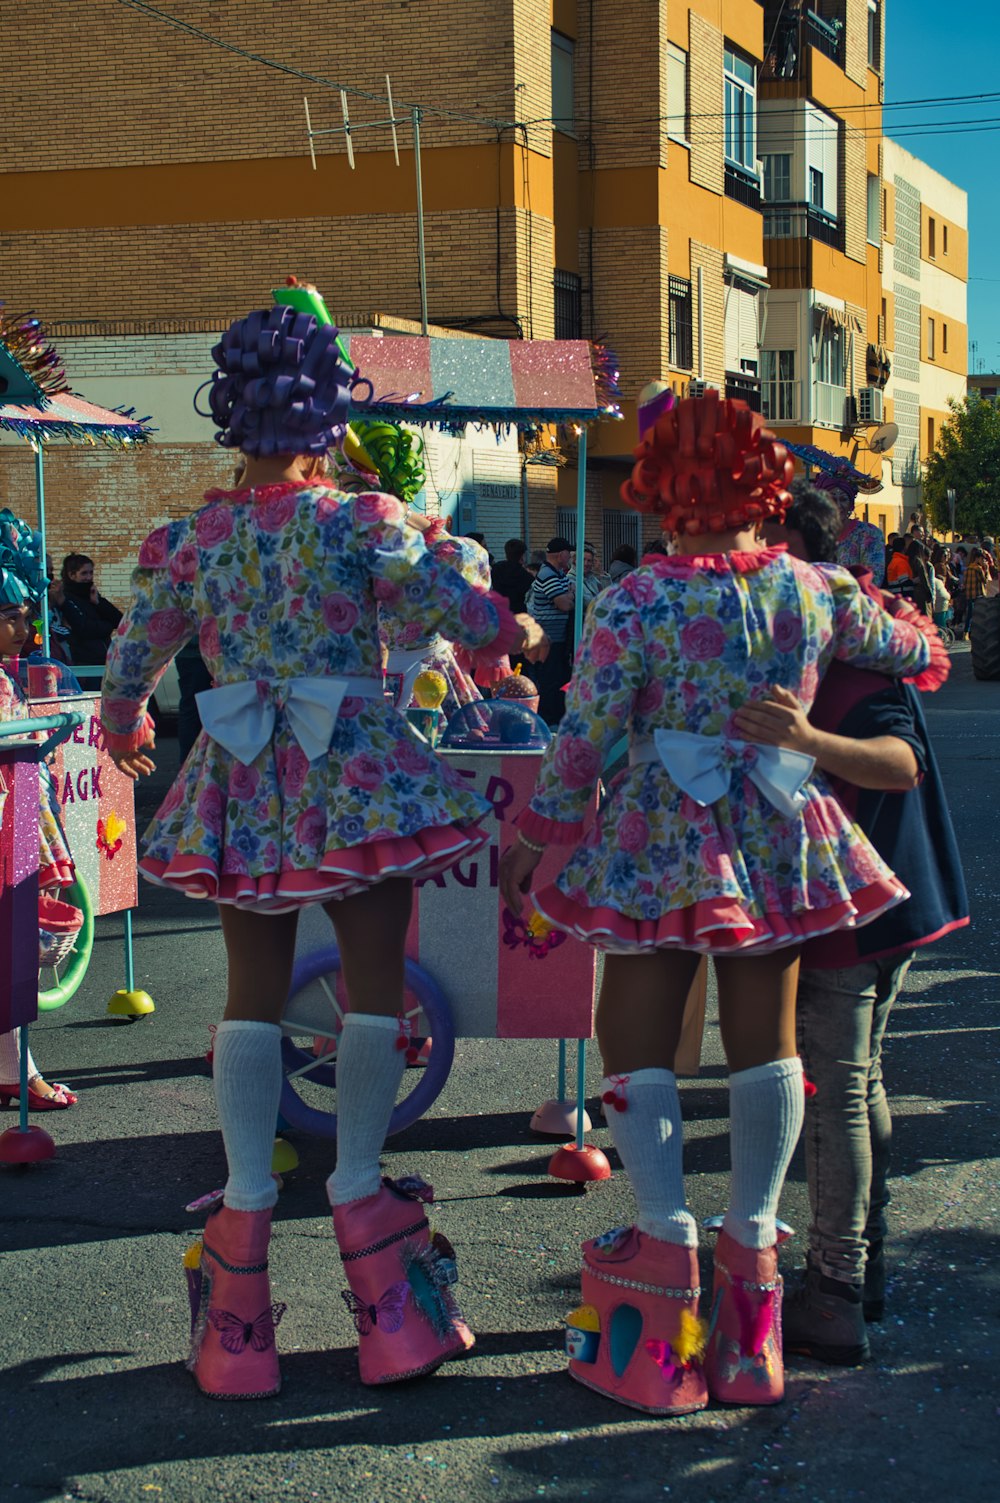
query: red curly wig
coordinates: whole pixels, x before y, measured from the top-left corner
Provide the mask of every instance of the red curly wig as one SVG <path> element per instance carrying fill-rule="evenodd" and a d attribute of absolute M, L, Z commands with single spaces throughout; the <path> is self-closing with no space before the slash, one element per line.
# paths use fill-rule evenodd
<path fill-rule="evenodd" d="M 684 399 L 662 414 L 634 452 L 636 462 L 630 479 L 621 486 L 622 499 L 637 510 L 662 514 L 664 530 L 694 536 L 742 528 L 768 518 L 782 519 L 791 499 L 787 490 L 795 468 L 786 448 L 763 425 L 762 419 L 739 400 L 721 400 L 717 391 L 696 399 Z"/>

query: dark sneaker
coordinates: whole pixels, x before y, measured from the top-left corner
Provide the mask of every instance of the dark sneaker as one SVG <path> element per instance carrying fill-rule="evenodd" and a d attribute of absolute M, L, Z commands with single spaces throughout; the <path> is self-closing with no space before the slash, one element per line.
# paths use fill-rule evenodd
<path fill-rule="evenodd" d="M 842 1283 L 822 1275 L 814 1269 L 807 1269 L 802 1285 L 785 1295 L 782 1318 L 784 1353 L 803 1355 L 831 1365 L 855 1366 L 871 1356 L 865 1324 L 861 1286 Z"/>
<path fill-rule="evenodd" d="M 868 1244 L 863 1291 L 863 1310 L 865 1322 L 878 1323 L 883 1319 L 885 1308 L 885 1288 L 886 1284 L 884 1242 L 880 1239 Z"/>

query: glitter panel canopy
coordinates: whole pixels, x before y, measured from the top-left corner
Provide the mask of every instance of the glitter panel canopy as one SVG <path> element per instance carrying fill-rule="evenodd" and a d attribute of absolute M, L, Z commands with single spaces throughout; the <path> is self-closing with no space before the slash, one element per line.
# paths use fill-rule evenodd
<path fill-rule="evenodd" d="M 498 428 L 532 428 L 544 423 L 590 421 L 621 416 L 617 406 L 617 376 L 612 355 L 603 348 L 582 340 L 521 341 L 446 338 L 353 336 L 348 340 L 350 355 L 365 385 L 371 383 L 371 401 L 359 401 L 353 412 L 360 417 L 380 417 L 459 433 L 468 424 Z"/>

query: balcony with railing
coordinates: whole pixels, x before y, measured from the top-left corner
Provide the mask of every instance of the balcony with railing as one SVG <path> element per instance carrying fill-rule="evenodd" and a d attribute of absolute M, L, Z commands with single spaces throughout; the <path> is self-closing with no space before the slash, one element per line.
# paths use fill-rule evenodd
<path fill-rule="evenodd" d="M 761 411 L 766 421 L 772 423 L 801 423 L 801 382 L 793 379 L 764 379 L 761 390 Z"/>
<path fill-rule="evenodd" d="M 726 196 L 753 209 L 759 210 L 762 204 L 761 187 L 758 177 L 726 160 L 725 165 L 724 188 Z"/>
<path fill-rule="evenodd" d="M 761 412 L 761 382 L 759 378 L 743 374 L 727 373 L 725 381 L 725 398 L 744 401 L 751 410 L 757 412 Z"/>
<path fill-rule="evenodd" d="M 788 14 L 792 7 L 769 2 L 765 7 L 765 35 L 772 38 L 764 61 L 762 80 L 796 80 L 808 78 L 809 46 L 814 47 L 840 67 L 844 66 L 844 26 L 841 20 L 825 18 L 813 9 L 794 7 L 798 14 Z"/>
<path fill-rule="evenodd" d="M 845 426 L 848 393 L 844 387 L 818 381 L 813 384 L 813 420 L 817 425 L 841 429 Z"/>
<path fill-rule="evenodd" d="M 764 205 L 763 238 L 777 240 L 812 239 L 840 250 L 844 248 L 843 228 L 838 219 L 812 204 L 802 203 L 772 203 Z"/>

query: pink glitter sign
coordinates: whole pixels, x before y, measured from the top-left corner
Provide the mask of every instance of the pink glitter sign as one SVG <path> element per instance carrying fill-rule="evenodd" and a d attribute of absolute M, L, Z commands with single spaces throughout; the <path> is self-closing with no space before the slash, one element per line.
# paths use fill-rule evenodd
<path fill-rule="evenodd" d="M 85 716 L 82 724 L 56 749 L 50 765 L 56 788 L 63 827 L 78 875 L 87 885 L 95 917 L 133 908 L 137 902 L 136 840 L 133 784 L 119 772 L 104 746 L 100 723 L 100 699 L 91 695 L 73 695 L 60 700 L 40 700 L 30 705 L 33 716 L 73 710 Z"/>
<path fill-rule="evenodd" d="M 33 758 L 23 759 L 9 742 L 0 742 L 0 1034 L 33 1021 L 37 1016 L 38 982 L 38 843 L 39 769 Z"/>
<path fill-rule="evenodd" d="M 588 1038 L 592 1036 L 596 959 L 594 949 L 545 925 L 528 902 L 517 920 L 499 899 L 498 874 L 500 857 L 516 837 L 513 820 L 532 795 L 540 761 L 539 753 L 444 752 L 445 759 L 492 807 L 490 843 L 440 876 L 417 884 L 409 941 L 410 954 L 432 975 L 446 994 L 459 1037 L 552 1038 Z M 554 848 L 545 854 L 536 874 L 538 886 L 554 879 L 569 856 L 568 848 Z"/>

